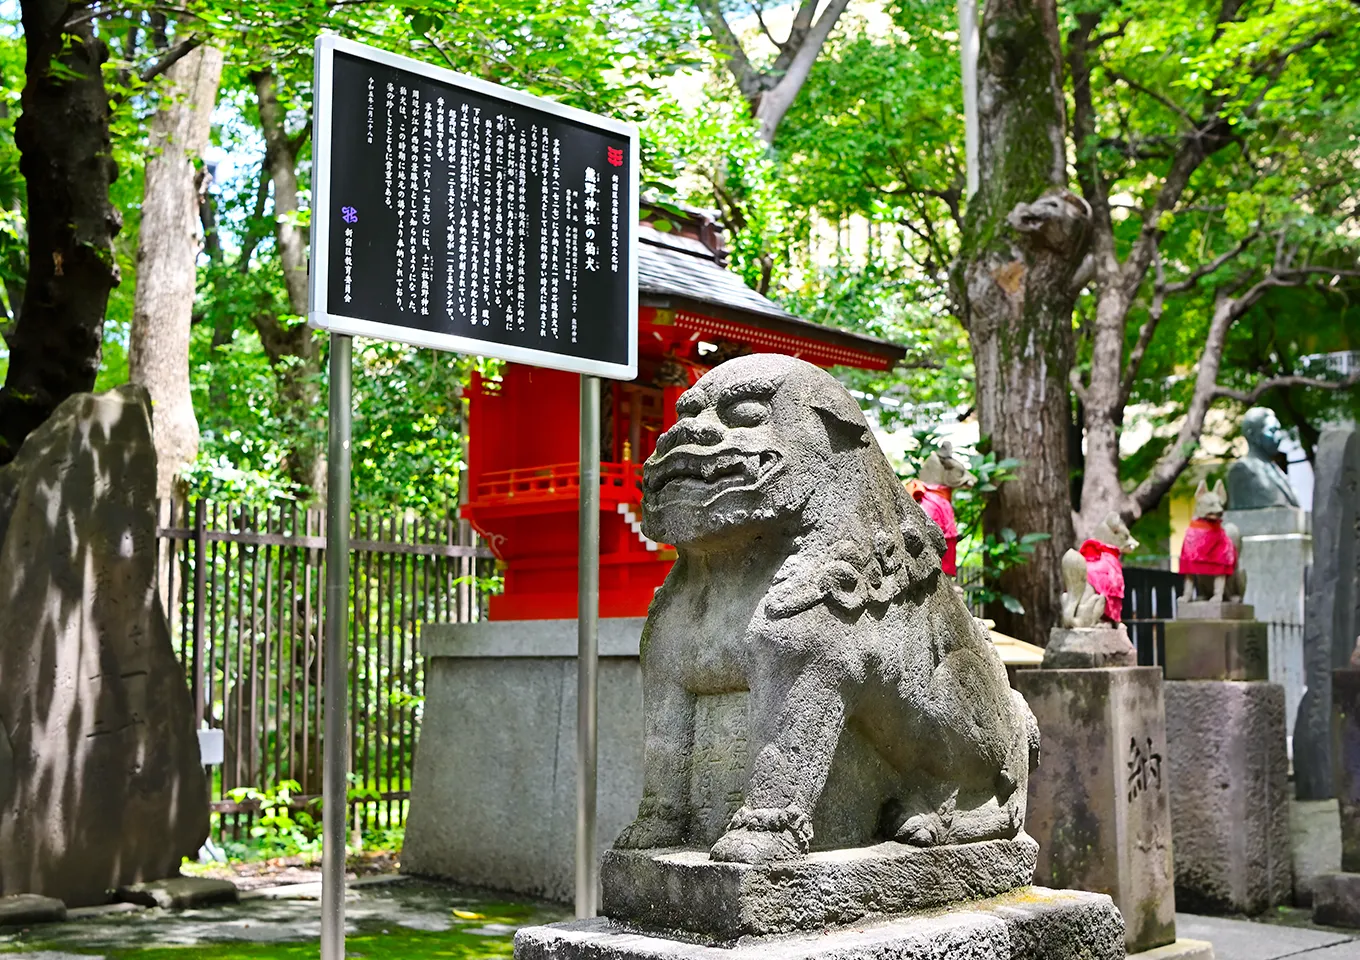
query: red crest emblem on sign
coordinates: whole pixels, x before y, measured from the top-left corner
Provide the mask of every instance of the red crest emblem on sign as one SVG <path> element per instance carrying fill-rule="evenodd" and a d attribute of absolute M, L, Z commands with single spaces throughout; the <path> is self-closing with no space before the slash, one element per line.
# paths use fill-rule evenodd
<path fill-rule="evenodd" d="M 619 167 L 623 165 L 624 159 L 623 151 L 621 148 L 607 147 L 607 161 L 612 166 Z"/>

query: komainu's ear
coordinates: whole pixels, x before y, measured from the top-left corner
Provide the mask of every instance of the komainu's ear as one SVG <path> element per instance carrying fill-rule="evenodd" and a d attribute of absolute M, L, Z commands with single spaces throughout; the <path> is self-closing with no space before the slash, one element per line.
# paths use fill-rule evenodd
<path fill-rule="evenodd" d="M 1225 487 L 1222 479 L 1219 479 L 1214 485 L 1213 492 L 1225 505 L 1227 501 L 1227 496 Z"/>
<path fill-rule="evenodd" d="M 1207 481 L 1201 480 L 1198 485 L 1195 492 L 1195 498 L 1197 499 L 1205 495 L 1210 491 L 1206 482 Z"/>
<path fill-rule="evenodd" d="M 814 400 L 812 407 L 822 420 L 834 451 L 839 452 L 867 445 L 871 442 L 871 435 L 866 421 L 857 408 L 853 412 L 835 409 L 833 405 Z"/>

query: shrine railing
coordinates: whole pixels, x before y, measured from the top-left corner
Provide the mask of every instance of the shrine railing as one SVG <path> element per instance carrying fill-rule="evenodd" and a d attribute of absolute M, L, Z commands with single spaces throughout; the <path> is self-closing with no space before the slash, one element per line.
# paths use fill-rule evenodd
<path fill-rule="evenodd" d="M 475 487 L 474 504 L 550 502 L 579 498 L 580 478 L 579 462 L 565 463 L 487 472 L 481 475 Z M 630 462 L 602 462 L 600 466 L 601 482 L 601 499 L 603 503 L 638 503 L 641 496 L 642 484 L 642 464 Z"/>
<path fill-rule="evenodd" d="M 325 512 L 287 505 L 264 508 L 203 500 L 162 504 L 159 526 L 159 580 L 174 645 L 188 679 L 199 725 L 220 733 L 221 756 L 212 766 L 210 805 L 219 839 L 239 839 L 248 834 L 258 804 L 233 796 L 245 788 L 268 793 L 291 781 L 295 804 L 310 808 L 321 792 L 322 719 L 325 545 Z M 467 622 L 481 619 L 494 560 L 469 527 L 441 511 L 428 516 L 393 511 L 387 515 L 355 515 L 351 525 L 348 670 L 352 823 L 356 829 L 394 826 L 404 821 L 423 698 L 423 659 L 417 651 L 417 634 L 423 622 Z"/>

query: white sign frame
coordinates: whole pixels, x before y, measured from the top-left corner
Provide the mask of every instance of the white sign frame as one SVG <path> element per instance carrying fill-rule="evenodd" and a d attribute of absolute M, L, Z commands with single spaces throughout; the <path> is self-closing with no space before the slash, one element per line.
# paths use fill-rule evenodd
<path fill-rule="evenodd" d="M 315 42 L 313 169 L 310 278 L 308 323 L 311 327 L 345 335 L 361 336 L 618 380 L 633 380 L 637 377 L 638 349 L 637 221 L 639 206 L 640 140 L 637 127 L 631 123 L 591 113 L 333 35 L 321 35 Z M 328 301 L 329 240 L 332 214 L 329 154 L 331 147 L 333 66 L 336 52 L 406 71 L 486 97 L 534 109 L 627 139 L 630 159 L 625 199 L 628 205 L 627 262 L 628 353 L 626 363 L 616 363 L 383 323 L 331 312 Z"/>

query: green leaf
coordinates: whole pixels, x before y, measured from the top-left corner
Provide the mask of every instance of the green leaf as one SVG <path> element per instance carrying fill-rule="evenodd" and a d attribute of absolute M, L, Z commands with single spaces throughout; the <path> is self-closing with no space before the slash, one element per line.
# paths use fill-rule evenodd
<path fill-rule="evenodd" d="M 1020 600 L 1013 596 L 1008 594 L 1002 594 L 1000 598 L 1005 609 L 1017 615 L 1025 615 L 1025 609 Z"/>

